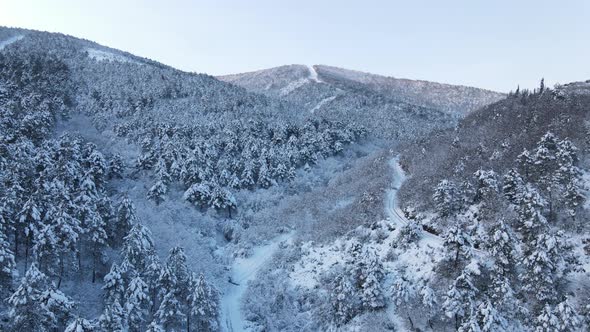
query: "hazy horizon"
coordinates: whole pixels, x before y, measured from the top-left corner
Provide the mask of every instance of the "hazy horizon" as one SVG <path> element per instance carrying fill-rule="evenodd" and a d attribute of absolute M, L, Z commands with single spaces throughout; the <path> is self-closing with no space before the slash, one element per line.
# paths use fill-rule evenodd
<path fill-rule="evenodd" d="M 582 1 L 568 1 L 556 6 L 547 1 L 523 1 L 515 4 L 507 0 L 484 5 L 463 1 L 444 3 L 425 1 L 413 4 L 382 1 L 361 4 L 329 1 L 318 4 L 308 1 L 277 3 L 270 1 L 243 2 L 223 1 L 214 2 L 174 0 L 165 4 L 154 1 L 129 1 L 124 3 L 108 0 L 99 3 L 61 0 L 51 2 L 2 0 L 0 25 L 64 33 L 155 60 L 182 70 L 218 75 L 233 74 L 292 64 L 322 64 L 388 76 L 478 87 L 505 92 L 520 86 L 533 89 L 544 76 L 548 85 L 590 79 L 590 70 L 585 63 L 590 56 L 590 46 L 585 41 L 590 32 L 590 5 Z"/>

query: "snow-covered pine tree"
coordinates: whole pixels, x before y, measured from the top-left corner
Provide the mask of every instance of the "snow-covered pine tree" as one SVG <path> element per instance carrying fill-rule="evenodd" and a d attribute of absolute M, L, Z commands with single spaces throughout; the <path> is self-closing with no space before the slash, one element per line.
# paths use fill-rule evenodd
<path fill-rule="evenodd" d="M 186 318 L 183 312 L 181 304 L 174 293 L 175 292 L 167 292 L 164 296 L 162 301 L 155 315 L 156 318 L 156 322 L 164 328 L 164 330 L 169 331 L 179 330 L 183 328 L 183 324 Z"/>
<path fill-rule="evenodd" d="M 433 197 L 437 212 L 443 217 L 447 217 L 453 214 L 457 210 L 458 206 L 458 196 L 457 189 L 453 182 L 445 179 L 440 181 L 435 190 Z"/>
<path fill-rule="evenodd" d="M 454 268 L 457 269 L 460 265 L 460 263 L 465 263 L 472 257 L 472 245 L 470 236 L 458 225 L 452 225 L 448 230 L 444 238 L 443 244 L 445 251 L 445 261 L 452 262 Z"/>
<path fill-rule="evenodd" d="M 580 317 L 574 308 L 569 302 L 568 298 L 564 296 L 564 299 L 554 307 L 553 312 L 557 319 L 559 323 L 559 331 L 578 331 L 582 326 L 582 322 Z"/>
<path fill-rule="evenodd" d="M 189 330 L 191 326 L 196 326 L 196 331 L 214 331 L 218 329 L 218 297 L 217 292 L 212 286 L 207 283 L 203 274 L 201 273 L 198 277 L 191 273 L 189 292 L 187 299 L 188 305 L 188 311 L 186 315 L 187 319 L 187 326 Z"/>
<path fill-rule="evenodd" d="M 49 278 L 37 268 L 36 264 L 32 264 L 15 292 L 7 300 L 10 309 L 9 314 L 12 324 L 13 331 L 48 331 L 51 329 L 59 327 L 63 319 L 68 316 L 72 307 L 72 301 L 62 293 L 54 288 Z"/>
<path fill-rule="evenodd" d="M 521 174 L 524 174 L 525 179 L 529 180 L 532 170 L 533 164 L 533 160 L 531 156 L 529 151 L 525 148 L 522 153 L 520 153 L 517 157 L 517 163 L 519 168 L 521 172 Z"/>
<path fill-rule="evenodd" d="M 508 327 L 508 322 L 494 306 L 491 301 L 485 300 L 479 304 L 474 314 L 470 316 L 468 320 L 461 325 L 458 330 L 460 332 L 506 332 Z"/>
<path fill-rule="evenodd" d="M 383 265 L 381 264 L 377 255 L 373 250 L 365 250 L 362 254 L 359 264 L 360 264 L 360 274 L 357 281 L 360 286 L 360 296 L 363 307 L 370 310 L 373 310 L 381 308 L 385 305 L 381 283 L 384 277 Z"/>
<path fill-rule="evenodd" d="M 86 319 L 82 318 L 76 318 L 67 326 L 64 332 L 95 332 L 96 330 L 96 326 L 92 323 Z"/>
<path fill-rule="evenodd" d="M 119 234 L 121 240 L 129 231 L 134 224 L 138 223 L 138 219 L 136 214 L 136 210 L 135 206 L 129 198 L 125 195 L 122 200 L 117 209 L 116 216 L 116 222 L 114 226 L 116 230 L 111 233 L 115 234 Z"/>
<path fill-rule="evenodd" d="M 111 179 L 118 179 L 122 178 L 125 166 L 122 158 L 119 154 L 115 154 L 109 159 L 108 166 L 108 177 Z"/>
<path fill-rule="evenodd" d="M 12 277 L 12 272 L 16 265 L 15 264 L 14 255 L 10 248 L 10 244 L 6 235 L 4 224 L 0 222 L 0 284 L 5 285 L 10 284 Z M 0 291 L 0 295 L 7 295 L 3 293 L 5 292 Z"/>
<path fill-rule="evenodd" d="M 475 203 L 488 199 L 493 195 L 497 193 L 498 189 L 497 178 L 496 174 L 493 170 L 489 170 L 485 171 L 480 169 L 473 174 L 476 180 L 476 190 L 474 200 Z"/>
<path fill-rule="evenodd" d="M 149 290 L 148 286 L 139 275 L 135 275 L 130 281 L 125 296 L 126 301 L 124 308 L 127 319 L 128 325 L 130 331 L 142 331 L 145 329 L 146 321 L 151 302 L 149 296 Z"/>
<path fill-rule="evenodd" d="M 162 202 L 163 202 L 168 190 L 167 186 L 162 180 L 158 180 L 149 190 L 147 194 L 147 198 L 153 201 L 158 205 Z"/>
<path fill-rule="evenodd" d="M 520 198 L 520 194 L 524 185 L 524 181 L 516 169 L 512 168 L 504 175 L 503 180 L 503 184 L 502 191 L 506 199 L 512 204 L 517 204 Z"/>
<path fill-rule="evenodd" d="M 355 292 L 353 285 L 347 276 L 340 274 L 335 277 L 330 286 L 330 300 L 329 300 L 331 311 L 331 315 L 333 322 L 336 326 L 342 326 L 351 320 L 357 313 L 359 309 L 359 300 Z"/>
<path fill-rule="evenodd" d="M 473 281 L 473 276 L 479 273 L 478 269 L 471 268 L 471 264 L 469 264 L 457 278 L 453 282 L 446 294 L 444 300 L 442 307 L 447 317 L 454 320 L 455 328 L 458 330 L 464 323 L 468 323 L 473 316 L 475 315 L 477 307 L 477 296 L 479 292 Z"/>
<path fill-rule="evenodd" d="M 121 268 L 117 263 L 113 263 L 111 267 L 110 271 L 104 278 L 104 286 L 101 288 L 104 290 L 105 302 L 107 305 L 115 302 L 116 301 L 120 303 L 123 299 L 123 297 L 125 290 L 125 282 L 123 278 L 123 272 Z"/>
<path fill-rule="evenodd" d="M 126 331 L 126 326 L 125 313 L 118 299 L 116 299 L 110 303 L 106 305 L 103 312 L 99 318 L 98 324 L 102 331 L 122 332 Z"/>
<path fill-rule="evenodd" d="M 125 264 L 131 265 L 134 269 L 140 273 L 144 271 L 149 263 L 149 259 L 155 254 L 154 243 L 152 235 L 149 229 L 139 222 L 136 222 L 131 228 L 127 236 L 125 236 L 122 251 L 123 260 Z"/>

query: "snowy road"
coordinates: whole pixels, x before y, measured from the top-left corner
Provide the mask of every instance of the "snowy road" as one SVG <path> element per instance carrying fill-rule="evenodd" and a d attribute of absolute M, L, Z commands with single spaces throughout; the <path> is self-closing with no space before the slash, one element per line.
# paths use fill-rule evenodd
<path fill-rule="evenodd" d="M 398 204 L 397 199 L 397 192 L 407 177 L 399 164 L 399 159 L 397 155 L 396 157 L 392 158 L 390 162 L 390 166 L 393 171 L 393 177 L 392 188 L 388 191 L 386 201 L 385 208 L 386 214 L 397 227 L 407 225 L 409 221 L 405 217 Z M 422 231 L 422 238 L 430 240 L 430 242 L 440 243 L 444 242 L 442 238 L 426 231 Z"/>
<path fill-rule="evenodd" d="M 274 254 L 278 248 L 280 243 L 287 240 L 293 236 L 294 232 L 290 232 L 273 239 L 271 243 L 254 249 L 252 255 L 246 258 L 239 258 L 234 261 L 230 275 L 231 277 L 231 282 L 224 295 L 221 302 L 222 311 L 221 322 L 227 332 L 235 332 L 246 331 L 245 322 L 241 310 L 241 306 L 242 298 L 248 286 L 248 282 L 254 279 L 257 273 L 268 261 Z"/>

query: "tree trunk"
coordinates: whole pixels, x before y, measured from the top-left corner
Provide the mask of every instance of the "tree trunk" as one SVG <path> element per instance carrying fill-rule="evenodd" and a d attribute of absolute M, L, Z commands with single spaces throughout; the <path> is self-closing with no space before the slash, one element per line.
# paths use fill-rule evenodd
<path fill-rule="evenodd" d="M 187 313 L 187 332 L 190 332 L 190 328 L 191 324 L 190 320 L 191 316 L 190 311 L 190 307 Z"/>
<path fill-rule="evenodd" d="M 63 278 L 64 268 L 63 258 L 61 258 L 60 261 L 60 270 L 58 282 L 57 287 L 57 289 L 60 289 L 61 283 Z"/>
<path fill-rule="evenodd" d="M 26 240 L 25 255 L 24 270 L 23 275 L 26 274 L 28 263 L 29 248 L 30 244 L 30 236 L 26 236 Z"/>
<path fill-rule="evenodd" d="M 96 275 L 96 245 L 95 243 L 93 250 L 93 260 L 92 277 L 92 283 L 95 283 Z"/>
<path fill-rule="evenodd" d="M 18 254 L 18 229 L 19 228 L 15 227 L 14 236 L 15 244 L 14 257 L 15 263 L 17 262 Z"/>

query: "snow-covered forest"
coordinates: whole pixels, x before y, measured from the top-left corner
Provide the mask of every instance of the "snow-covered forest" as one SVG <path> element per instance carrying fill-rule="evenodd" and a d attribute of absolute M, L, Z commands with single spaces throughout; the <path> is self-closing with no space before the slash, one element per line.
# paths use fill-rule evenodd
<path fill-rule="evenodd" d="M 588 187 L 590 162 L 590 82 L 581 82 L 531 91 L 518 89 L 506 95 L 476 88 L 391 78 L 325 66 L 287 66 L 256 72 L 219 77 L 185 72 L 127 53 L 67 35 L 0 27 L 0 331 L 584 331 L 590 328 L 590 252 Z"/>

